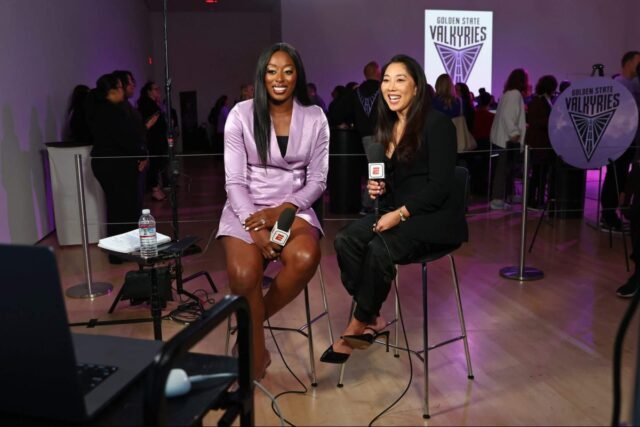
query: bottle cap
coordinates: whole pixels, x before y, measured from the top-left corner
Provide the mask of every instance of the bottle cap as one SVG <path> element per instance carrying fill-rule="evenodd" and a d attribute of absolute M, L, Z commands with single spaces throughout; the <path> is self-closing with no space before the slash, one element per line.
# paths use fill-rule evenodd
<path fill-rule="evenodd" d="M 143 209 L 142 212 L 143 215 L 147 215 L 150 214 L 150 210 L 148 209 Z"/>

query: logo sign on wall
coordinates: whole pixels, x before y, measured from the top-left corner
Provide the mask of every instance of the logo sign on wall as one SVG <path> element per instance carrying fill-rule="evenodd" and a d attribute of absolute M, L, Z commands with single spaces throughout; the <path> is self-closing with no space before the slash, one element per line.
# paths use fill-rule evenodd
<path fill-rule="evenodd" d="M 484 87 L 491 92 L 492 60 L 492 24 L 493 12 L 487 11 L 460 11 L 438 10 L 425 10 L 425 69 L 428 82 L 434 84 L 438 76 L 444 73 L 449 74 L 452 78 L 454 83 L 466 83 L 471 90 L 476 92 L 479 88 Z"/>
<path fill-rule="evenodd" d="M 560 95 L 554 104 L 549 121 L 549 136 L 554 150 L 566 163 L 582 169 L 599 168 L 609 163 L 609 159 L 617 160 L 632 143 L 638 126 L 638 110 L 633 96 L 623 85 L 612 79 L 601 77 L 592 77 L 575 82 Z"/>

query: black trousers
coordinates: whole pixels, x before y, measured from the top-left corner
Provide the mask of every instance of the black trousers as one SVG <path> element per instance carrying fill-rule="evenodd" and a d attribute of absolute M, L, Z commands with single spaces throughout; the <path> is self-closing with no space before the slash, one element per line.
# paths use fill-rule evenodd
<path fill-rule="evenodd" d="M 139 190 L 139 173 L 137 169 L 137 160 L 132 158 L 122 159 L 108 159 L 92 158 L 92 169 L 95 176 L 104 191 L 107 211 L 107 232 L 108 236 L 124 233 L 136 228 L 141 213 L 142 203 Z"/>
<path fill-rule="evenodd" d="M 610 225 L 615 225 L 619 220 L 616 213 L 616 209 L 619 203 L 619 192 L 624 191 L 627 177 L 629 173 L 629 167 L 634 156 L 635 152 L 635 147 L 631 146 L 616 160 L 611 164 L 607 165 L 606 173 L 604 181 L 602 185 L 601 199 L 602 213 L 601 218 Z M 617 189 L 616 186 L 616 176 L 617 178 Z"/>
<path fill-rule="evenodd" d="M 361 322 L 372 323 L 379 314 L 380 309 L 387 297 L 393 280 L 395 276 L 395 264 L 412 260 L 427 249 L 428 244 L 414 239 L 407 232 L 402 223 L 390 230 L 377 235 L 373 230 L 375 215 L 369 214 L 351 223 L 339 231 L 335 239 L 334 244 L 341 273 L 341 279 L 347 291 L 355 300 L 357 304 L 354 317 Z"/>

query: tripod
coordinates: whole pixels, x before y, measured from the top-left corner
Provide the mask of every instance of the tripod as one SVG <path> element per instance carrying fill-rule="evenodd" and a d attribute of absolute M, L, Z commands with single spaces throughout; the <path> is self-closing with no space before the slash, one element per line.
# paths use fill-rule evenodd
<path fill-rule="evenodd" d="M 154 328 L 154 339 L 162 340 L 161 321 L 169 316 L 161 316 L 161 299 L 159 293 L 157 264 L 164 261 L 174 260 L 174 271 L 171 278 L 175 280 L 177 294 L 186 296 L 194 301 L 203 312 L 199 297 L 184 289 L 184 283 L 202 276 L 207 279 L 214 294 L 218 292 L 214 282 L 208 272 L 202 270 L 183 279 L 182 256 L 195 253 L 200 253 L 201 249 L 195 244 L 197 238 L 189 235 L 181 240 L 179 236 L 177 181 L 179 174 L 179 169 L 175 154 L 174 141 L 174 129 L 172 117 L 171 90 L 171 79 L 169 75 L 168 54 L 167 21 L 168 14 L 167 7 L 167 0 L 163 0 L 165 68 L 166 111 L 164 113 L 167 126 L 167 131 L 166 135 L 168 147 L 170 171 L 170 198 L 172 210 L 173 242 L 158 248 L 158 256 L 148 259 L 144 259 L 137 253 L 128 254 L 108 251 L 107 252 L 122 259 L 137 263 L 142 271 L 147 266 L 150 272 L 150 291 L 149 300 L 151 307 L 151 318 L 100 321 L 93 319 L 87 322 L 73 323 L 68 326 L 85 326 L 90 328 L 96 326 L 148 322 L 153 322 Z M 112 313 L 118 303 L 126 293 L 126 281 L 118 293 L 108 312 Z"/>

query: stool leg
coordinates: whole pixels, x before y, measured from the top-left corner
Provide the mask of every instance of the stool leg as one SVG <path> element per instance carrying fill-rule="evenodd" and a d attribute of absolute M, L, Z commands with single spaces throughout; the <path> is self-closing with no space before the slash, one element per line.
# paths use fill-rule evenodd
<path fill-rule="evenodd" d="M 398 298 L 398 294 L 396 292 L 395 297 L 395 340 L 394 357 L 400 358 L 399 349 L 400 325 L 400 318 L 399 313 L 400 309 L 399 306 L 400 302 Z M 399 269 L 396 265 L 396 271 L 395 284 L 399 289 Z M 408 342 L 407 345 L 408 347 Z"/>
<path fill-rule="evenodd" d="M 467 333 L 465 323 L 462 305 L 456 266 L 453 256 L 449 255 L 452 273 L 454 289 L 456 297 L 457 310 L 458 314 L 463 341 L 466 359 L 468 374 L 468 379 L 474 379 L 471 362 L 470 354 L 467 337 Z"/>
<path fill-rule="evenodd" d="M 330 340 L 333 345 L 334 341 L 334 338 L 331 321 L 329 311 L 329 309 L 325 286 L 321 264 L 319 264 L 317 271 L 319 275 L 319 279 L 321 288 L 321 292 L 323 304 L 324 311 L 327 316 L 327 322 Z"/>
<path fill-rule="evenodd" d="M 231 331 L 231 316 L 227 316 L 227 326 L 225 338 L 225 347 L 224 354 L 227 355 L 229 354 L 229 346 Z"/>
<path fill-rule="evenodd" d="M 337 387 L 343 387 L 343 378 L 346 365 L 346 363 L 342 363 L 340 367 L 339 374 L 339 378 L 338 382 Z M 350 313 L 347 324 L 351 319 L 355 310 L 355 300 L 352 300 L 352 302 L 350 310 Z"/>
<path fill-rule="evenodd" d="M 422 262 L 422 284 L 423 316 L 423 331 L 424 367 L 424 404 L 423 419 L 430 419 L 429 408 L 429 365 L 428 360 L 429 356 L 428 337 L 428 315 L 427 292 L 427 264 Z"/>
<path fill-rule="evenodd" d="M 309 298 L 308 290 L 308 286 L 305 286 L 304 291 L 305 308 L 306 314 L 306 318 L 308 326 L 308 339 L 309 353 L 312 381 L 311 385 L 316 388 L 317 382 L 315 366 L 315 361 L 313 343 L 312 325 L 311 320 Z"/>

